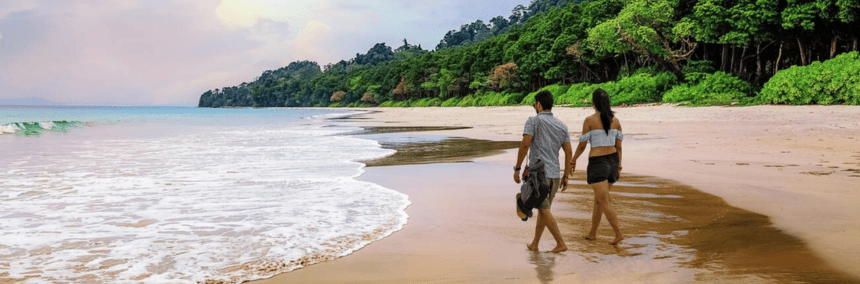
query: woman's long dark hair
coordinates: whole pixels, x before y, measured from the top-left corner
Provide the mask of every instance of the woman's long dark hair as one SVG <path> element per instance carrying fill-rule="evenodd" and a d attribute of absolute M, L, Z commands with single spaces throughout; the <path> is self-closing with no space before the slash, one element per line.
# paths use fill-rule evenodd
<path fill-rule="evenodd" d="M 595 107 L 601 114 L 600 116 L 603 127 L 607 135 L 609 130 L 611 126 L 612 118 L 614 117 L 614 113 L 611 109 L 610 99 L 608 93 L 602 89 L 598 88 L 593 93 L 592 97 L 592 101 Z"/>

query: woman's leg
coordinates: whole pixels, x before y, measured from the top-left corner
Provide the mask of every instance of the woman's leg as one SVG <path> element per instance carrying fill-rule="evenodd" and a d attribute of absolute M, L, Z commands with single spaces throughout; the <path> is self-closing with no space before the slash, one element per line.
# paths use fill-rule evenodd
<path fill-rule="evenodd" d="M 593 206 L 592 225 L 590 230 L 588 234 L 584 239 L 591 240 L 596 240 L 596 233 L 604 211 L 602 205 L 598 200 L 595 193 L 594 205 Z"/>
<path fill-rule="evenodd" d="M 603 212 L 606 216 L 610 224 L 614 231 L 616 236 L 614 240 L 609 244 L 615 245 L 619 243 L 624 238 L 619 228 L 617 220 L 617 216 L 610 198 L 609 193 L 609 189 L 610 185 L 607 180 L 602 182 L 593 184 L 592 185 L 595 192 L 596 200 L 601 203 L 603 208 Z"/>

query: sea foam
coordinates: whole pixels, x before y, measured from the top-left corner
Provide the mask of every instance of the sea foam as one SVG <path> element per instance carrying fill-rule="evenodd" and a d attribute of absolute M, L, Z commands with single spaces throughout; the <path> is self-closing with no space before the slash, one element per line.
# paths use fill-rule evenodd
<path fill-rule="evenodd" d="M 66 282 L 132 283 L 190 283 L 209 280 L 231 283 L 268 277 L 318 262 L 343 256 L 401 229 L 408 217 L 404 210 L 410 203 L 406 195 L 371 183 L 355 180 L 363 171 L 363 164 L 354 161 L 391 155 L 394 151 L 382 149 L 377 142 L 334 134 L 351 129 L 324 128 L 318 124 L 302 125 L 296 123 L 283 126 L 270 125 L 238 128 L 214 128 L 192 134 L 148 139 L 105 139 L 69 144 L 46 155 L 11 155 L 11 161 L 0 166 L 0 262 L 6 264 L 7 278 L 25 279 L 23 283 Z"/>
<path fill-rule="evenodd" d="M 0 134 L 13 134 L 19 130 L 21 130 L 20 129 L 17 124 L 9 124 L 5 125 L 0 125 Z"/>

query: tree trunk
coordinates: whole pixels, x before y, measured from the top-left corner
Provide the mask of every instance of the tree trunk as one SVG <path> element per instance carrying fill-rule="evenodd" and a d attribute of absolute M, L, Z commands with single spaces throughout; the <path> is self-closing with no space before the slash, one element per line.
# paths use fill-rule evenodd
<path fill-rule="evenodd" d="M 703 43 L 703 60 L 708 60 L 707 44 L 705 43 Z"/>
<path fill-rule="evenodd" d="M 853 39 L 853 50 L 856 51 L 858 50 L 858 39 L 859 38 L 855 37 Z"/>
<path fill-rule="evenodd" d="M 738 69 L 738 73 L 740 77 L 743 77 L 744 73 L 744 59 L 746 55 L 747 51 L 747 46 L 744 46 L 743 49 L 742 53 L 740 57 L 741 58 L 739 64 Z"/>
<path fill-rule="evenodd" d="M 781 41 L 780 45 L 779 54 L 778 52 L 778 57 L 774 66 L 774 70 L 773 74 L 775 75 L 779 70 L 780 62 L 781 64 L 781 59 L 783 48 L 783 44 Z"/>
<path fill-rule="evenodd" d="M 760 54 L 761 56 L 761 46 L 760 44 L 756 44 L 757 51 L 756 62 L 757 67 L 756 70 L 756 76 L 755 83 L 758 84 L 761 78 L 762 74 L 761 59 Z"/>
<path fill-rule="evenodd" d="M 670 61 L 665 59 L 659 58 L 655 58 L 655 59 L 660 66 L 669 71 L 673 73 L 680 82 L 684 82 L 685 81 L 685 77 L 679 66 L 676 62 L 668 62 Z"/>
<path fill-rule="evenodd" d="M 728 69 L 730 73 L 734 73 L 735 60 L 736 54 L 736 49 L 733 45 L 731 48 L 732 55 L 731 56 L 731 62 Z"/>
<path fill-rule="evenodd" d="M 630 69 L 630 68 L 626 55 L 626 53 L 623 54 L 624 58 L 625 66 L 626 66 L 629 71 Z"/>
<path fill-rule="evenodd" d="M 831 43 L 830 58 L 831 60 L 835 56 L 838 37 L 839 36 L 834 36 Z"/>
<path fill-rule="evenodd" d="M 723 47 L 721 59 L 720 71 L 724 71 L 725 72 L 726 70 L 728 58 L 728 46 L 727 44 L 723 44 Z"/>
<path fill-rule="evenodd" d="M 807 65 L 807 61 L 806 52 L 799 38 L 796 38 L 800 50 L 801 62 L 801 66 L 805 66 Z"/>

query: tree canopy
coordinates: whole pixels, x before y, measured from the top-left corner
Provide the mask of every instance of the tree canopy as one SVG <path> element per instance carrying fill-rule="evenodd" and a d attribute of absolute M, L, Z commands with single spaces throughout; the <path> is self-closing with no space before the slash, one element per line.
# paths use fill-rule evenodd
<path fill-rule="evenodd" d="M 860 0 L 597 0 L 591 1 L 535 0 L 527 7 L 520 5 L 506 18 L 501 16 L 490 19 L 488 25 L 480 20 L 448 32 L 432 52 L 404 41 L 402 46 L 393 49 L 382 42 L 354 58 L 323 66 L 307 61 L 294 62 L 281 69 L 266 71 L 252 82 L 208 91 L 201 95 L 200 107 L 246 106 L 263 107 L 394 105 L 400 102 L 422 102 L 426 105 L 467 105 L 490 93 L 498 93 L 497 98 L 482 103 L 507 103 L 529 97 L 524 94 L 553 86 L 575 97 L 594 86 L 613 88 L 631 102 L 660 101 L 664 93 L 671 92 L 673 99 L 688 98 L 679 91 L 669 92 L 675 86 L 715 93 L 719 88 L 697 86 L 722 81 L 738 90 L 723 99 L 702 101 L 725 101 L 755 94 L 774 75 L 795 65 L 806 66 L 815 61 L 823 61 L 858 49 L 858 15 Z M 636 84 L 653 87 L 630 86 L 623 84 Z"/>

